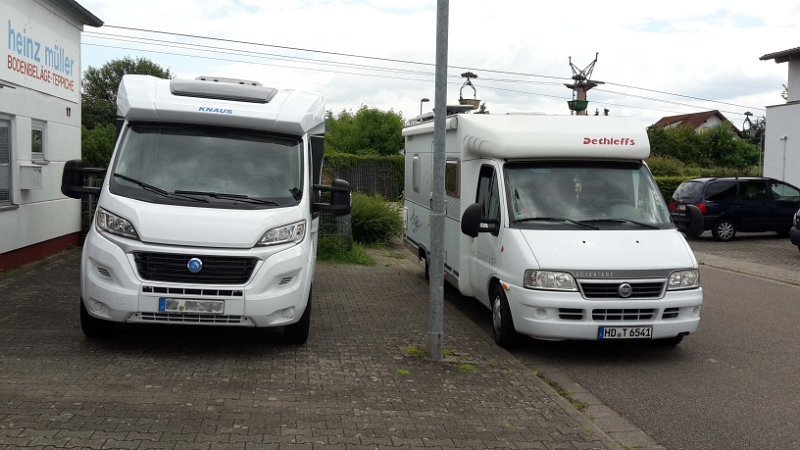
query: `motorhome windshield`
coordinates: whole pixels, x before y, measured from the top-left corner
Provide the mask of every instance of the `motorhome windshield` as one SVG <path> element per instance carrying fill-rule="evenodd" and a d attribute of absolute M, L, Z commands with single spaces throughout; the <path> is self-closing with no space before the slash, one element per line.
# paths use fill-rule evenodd
<path fill-rule="evenodd" d="M 112 193 L 149 202 L 205 207 L 247 209 L 297 205 L 302 195 L 302 140 L 295 138 L 287 138 L 246 130 L 200 126 L 133 124 L 126 129 L 113 169 L 110 186 Z"/>
<path fill-rule="evenodd" d="M 551 162 L 547 163 L 508 163 L 505 167 L 512 227 L 550 229 L 554 228 L 597 229 L 673 228 L 668 210 L 657 186 L 645 165 L 641 163 L 613 162 Z"/>

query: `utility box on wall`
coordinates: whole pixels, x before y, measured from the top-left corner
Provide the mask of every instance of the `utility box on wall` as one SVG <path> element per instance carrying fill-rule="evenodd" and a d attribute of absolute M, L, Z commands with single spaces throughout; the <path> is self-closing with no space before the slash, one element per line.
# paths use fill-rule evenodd
<path fill-rule="evenodd" d="M 20 189 L 24 190 L 41 189 L 42 187 L 42 167 L 37 165 L 20 165 L 20 176 L 19 181 L 20 185 Z"/>

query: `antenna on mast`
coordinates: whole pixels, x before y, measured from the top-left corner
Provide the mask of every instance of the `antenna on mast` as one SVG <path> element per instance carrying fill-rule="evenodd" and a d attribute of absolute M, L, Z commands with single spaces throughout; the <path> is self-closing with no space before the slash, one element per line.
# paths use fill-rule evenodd
<path fill-rule="evenodd" d="M 573 91 L 573 100 L 568 102 L 569 109 L 579 115 L 586 115 L 586 110 L 588 106 L 588 102 L 586 98 L 586 92 L 600 84 L 606 84 L 601 81 L 592 80 L 591 77 L 599 56 L 598 51 L 594 60 L 589 65 L 582 69 L 576 66 L 569 56 L 569 65 L 571 69 L 574 83 L 564 85 Z"/>

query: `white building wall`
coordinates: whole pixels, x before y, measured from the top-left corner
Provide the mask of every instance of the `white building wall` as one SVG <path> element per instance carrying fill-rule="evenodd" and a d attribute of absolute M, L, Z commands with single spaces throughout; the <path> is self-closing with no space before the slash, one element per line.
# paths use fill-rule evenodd
<path fill-rule="evenodd" d="M 11 122 L 11 206 L 0 207 L 0 254 L 80 231 L 80 202 L 63 196 L 60 192 L 61 177 L 65 161 L 81 157 L 80 104 L 80 35 L 82 25 L 47 2 L 38 3 L 31 0 L 0 0 L 0 81 L 16 87 L 0 89 L 0 119 Z M 31 153 L 31 128 L 34 121 L 44 122 L 44 161 L 33 161 Z M 40 189 L 20 189 L 20 170 L 26 166 L 41 166 L 42 184 Z M 29 37 L 34 44 L 38 43 L 38 62 L 35 55 L 19 54 L 15 35 L 23 33 L 24 44 Z M 59 49 L 59 62 L 47 61 L 45 57 L 46 48 Z M 66 71 L 63 62 L 66 58 L 74 62 L 68 65 L 72 70 Z"/>
<path fill-rule="evenodd" d="M 712 116 L 697 128 L 698 131 L 701 130 L 713 128 L 715 126 L 721 123 L 722 121 L 718 116 L 714 115 L 715 116 Z"/>
<path fill-rule="evenodd" d="M 788 81 L 787 85 L 788 91 L 788 95 L 787 102 L 800 101 L 800 60 L 795 60 L 793 61 L 789 61 L 788 66 Z"/>
<path fill-rule="evenodd" d="M 787 104 L 768 107 L 766 116 L 767 126 L 764 143 L 765 149 L 764 175 L 770 177 L 785 181 L 796 186 L 800 186 L 800 103 L 791 103 Z"/>

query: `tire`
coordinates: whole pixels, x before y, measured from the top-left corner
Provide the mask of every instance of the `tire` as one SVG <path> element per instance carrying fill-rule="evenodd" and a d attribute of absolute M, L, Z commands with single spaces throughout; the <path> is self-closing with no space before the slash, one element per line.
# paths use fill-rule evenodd
<path fill-rule="evenodd" d="M 500 346 L 506 349 L 511 349 L 515 347 L 518 339 L 518 335 L 515 329 L 511 312 L 506 295 L 502 287 L 498 284 L 493 291 L 492 300 L 492 310 L 493 336 L 496 343 Z"/>
<path fill-rule="evenodd" d="M 678 345 L 682 342 L 684 335 L 682 334 L 672 338 L 660 339 L 656 339 L 652 341 L 651 340 L 652 344 L 662 346 L 673 347 Z"/>
<path fill-rule="evenodd" d="M 80 321 L 82 330 L 86 337 L 93 339 L 106 337 L 112 334 L 114 329 L 115 323 L 113 322 L 102 320 L 91 316 L 86 309 L 82 298 L 80 301 Z"/>
<path fill-rule="evenodd" d="M 735 237 L 736 231 L 736 226 L 734 222 L 730 219 L 719 219 L 714 225 L 712 229 L 712 234 L 715 240 L 723 242 L 727 242 L 731 240 Z"/>
<path fill-rule="evenodd" d="M 310 324 L 312 305 L 312 296 L 310 291 L 306 308 L 302 316 L 298 322 L 284 327 L 283 336 L 285 342 L 294 345 L 302 345 L 306 343 L 308 339 L 310 330 Z"/>

